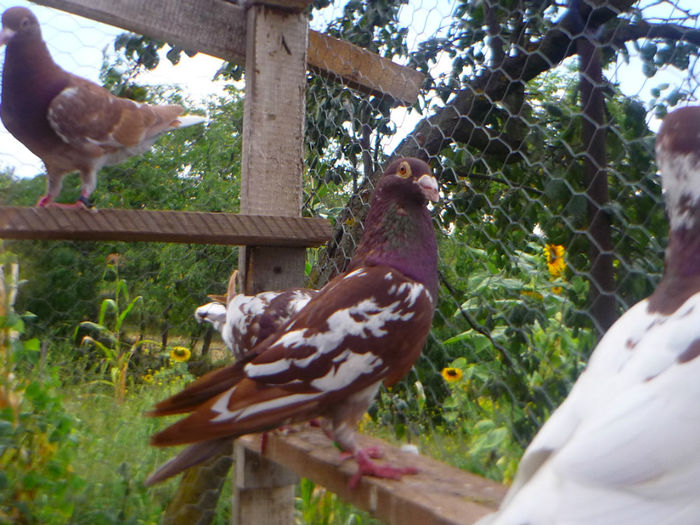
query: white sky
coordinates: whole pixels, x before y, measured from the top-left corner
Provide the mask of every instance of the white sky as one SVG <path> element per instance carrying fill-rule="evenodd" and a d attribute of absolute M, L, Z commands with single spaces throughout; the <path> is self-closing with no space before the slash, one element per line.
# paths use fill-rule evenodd
<path fill-rule="evenodd" d="M 65 69 L 97 82 L 104 49 L 112 52 L 114 38 L 124 30 L 56 10 L 36 5 L 24 0 L 0 0 L 0 13 L 12 6 L 19 5 L 31 8 L 40 20 L 44 38 L 55 61 Z M 221 60 L 199 53 L 192 59 L 183 54 L 180 64 L 173 67 L 167 59 L 163 59 L 155 71 L 139 77 L 138 81 L 149 84 L 163 84 L 178 85 L 195 100 L 202 99 L 213 93 L 221 93 L 223 83 L 212 81 L 213 75 L 221 64 Z M 409 46 L 424 40 L 444 27 L 455 4 L 454 0 L 412 0 L 410 6 L 402 8 L 401 19 L 404 24 L 410 24 Z M 619 83 L 627 95 L 638 95 L 648 101 L 650 89 L 666 81 L 673 86 L 688 85 L 687 75 L 671 68 L 651 79 L 647 79 L 641 73 L 639 62 L 633 60 L 629 67 L 621 63 L 609 72 L 609 79 Z M 44 171 L 42 163 L 0 126 L 0 166 L 14 166 L 18 176 L 33 176 Z M 408 132 L 412 130 L 420 115 L 407 115 L 405 111 L 394 111 L 393 121 L 401 131 L 386 147 L 390 149 Z M 311 26 L 317 29 L 339 12 L 344 2 L 336 0 L 333 5 L 315 18 Z M 661 18 L 680 15 L 667 9 L 661 11 L 657 9 L 653 14 Z M 681 0 L 691 7 L 698 0 Z M 4 50 L 0 49 L 0 66 L 4 60 Z M 697 85 L 697 80 L 692 80 L 694 89 Z"/>

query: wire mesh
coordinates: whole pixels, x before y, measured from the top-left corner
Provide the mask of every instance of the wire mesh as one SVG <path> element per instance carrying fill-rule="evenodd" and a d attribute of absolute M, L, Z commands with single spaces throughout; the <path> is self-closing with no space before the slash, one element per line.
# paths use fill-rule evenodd
<path fill-rule="evenodd" d="M 501 481 L 511 480 L 524 447 L 568 392 L 600 336 L 621 313 L 651 292 L 661 276 L 667 227 L 653 153 L 654 133 L 667 110 L 696 100 L 700 11 L 692 0 L 511 1 L 351 1 L 330 3 L 318 0 L 310 11 L 311 27 L 423 72 L 427 77 L 416 103 L 404 107 L 388 96 L 368 95 L 344 86 L 340 80 L 308 74 L 303 214 L 331 219 L 335 231 L 329 247 L 308 251 L 307 278 L 316 288 L 344 269 L 358 242 L 374 182 L 389 158 L 407 155 L 428 158 L 440 182 L 441 200 L 430 209 L 439 235 L 440 298 L 428 344 L 411 374 L 394 389 L 382 391 L 362 430 L 414 442 L 426 453 Z M 179 50 L 82 19 L 66 30 L 65 15 L 36 7 L 48 45 L 57 60 L 69 54 L 77 66 L 102 64 L 95 77 L 114 92 L 140 100 L 178 102 L 209 117 L 208 125 L 168 134 L 147 154 L 99 172 L 95 206 L 238 212 L 243 90 L 240 66 L 216 62 L 217 78 L 206 95 L 188 90 L 193 73 L 155 85 L 147 84 L 154 60 L 197 61 Z M 16 310 L 33 312 L 27 331 L 48 340 L 51 353 L 65 367 L 87 351 L 76 342 L 76 327 L 83 321 L 97 319 L 103 299 L 113 297 L 116 282 L 127 282 L 130 295 L 143 297 L 127 325 L 131 334 L 159 340 L 164 348 L 181 343 L 198 355 L 210 345 L 211 332 L 196 323 L 192 314 L 209 293 L 225 293 L 228 275 L 237 265 L 237 249 L 225 247 L 97 242 L 4 241 L 4 249 L 19 255 L 23 279 Z M 0 146 L 0 204 L 33 205 L 44 189 L 40 165 L 2 135 Z M 101 31 L 111 43 L 97 60 L 93 42 L 83 35 Z M 65 201 L 76 200 L 79 183 L 72 175 L 64 183 Z M 147 360 L 132 380 L 139 384 L 155 364 Z M 85 59 L 74 50 L 94 47 Z"/>

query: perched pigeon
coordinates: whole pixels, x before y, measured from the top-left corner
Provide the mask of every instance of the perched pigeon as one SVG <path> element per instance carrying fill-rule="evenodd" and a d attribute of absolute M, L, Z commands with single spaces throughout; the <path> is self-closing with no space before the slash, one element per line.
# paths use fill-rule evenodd
<path fill-rule="evenodd" d="M 499 525 L 612 525 L 697 525 L 700 521 L 700 499 L 698 489 L 700 470 L 700 106 L 676 110 L 665 118 L 656 140 L 656 158 L 662 176 L 670 228 L 664 275 L 653 295 L 634 306 L 607 331 L 565 402 L 555 411 L 526 450 L 513 485 L 497 514 L 486 517 L 481 523 Z"/>
<path fill-rule="evenodd" d="M 294 314 L 305 306 L 309 300 L 318 294 L 317 290 L 301 288 L 294 288 L 282 291 L 269 291 L 250 296 L 236 293 L 236 281 L 238 273 L 236 269 L 229 278 L 227 297 L 213 297 L 214 301 L 197 308 L 194 317 L 200 322 L 209 322 L 220 332 L 227 347 L 237 359 L 245 358 L 255 345 L 280 328 Z"/>
<path fill-rule="evenodd" d="M 317 290 L 295 288 L 279 292 L 265 292 L 250 296 L 236 293 L 238 270 L 234 270 L 230 277 L 226 296 L 209 296 L 213 301 L 197 308 L 195 314 L 196 321 L 211 323 L 221 335 L 228 348 L 238 360 L 250 359 L 257 343 L 281 328 L 294 314 L 302 309 L 312 297 L 318 294 Z M 153 484 L 173 476 L 212 457 L 220 455 L 230 455 L 232 437 L 220 439 L 200 441 L 191 445 L 160 467 L 147 479 L 147 484 Z M 205 475 L 212 476 L 211 472 L 207 471 Z"/>
<path fill-rule="evenodd" d="M 189 416 L 153 436 L 152 445 L 167 446 L 204 441 L 227 440 L 240 435 L 273 429 L 282 425 L 323 417 L 327 432 L 344 451 L 355 457 L 359 467 L 350 484 L 354 486 L 363 474 L 394 478 L 416 470 L 376 464 L 370 458 L 371 452 L 357 447 L 354 436 L 356 424 L 371 403 L 381 383 L 392 385 L 406 375 L 419 355 L 429 332 L 437 295 L 437 246 L 431 219 L 426 206 L 428 200 L 438 201 L 437 183 L 426 163 L 409 157 L 392 162 L 378 182 L 366 221 L 362 240 L 347 272 L 332 280 L 280 329 L 256 345 L 247 357 L 229 366 L 206 375 L 178 394 L 158 404 L 151 414 L 155 416 L 192 412 Z"/>
<path fill-rule="evenodd" d="M 71 207 L 89 207 L 89 199 L 95 188 L 97 172 L 104 166 L 117 164 L 132 156 L 142 154 L 150 148 L 160 135 L 170 130 L 203 122 L 203 118 L 195 116 L 180 116 L 185 109 L 178 105 L 147 105 L 114 96 L 105 89 L 87 80 L 64 71 L 54 62 L 42 37 L 38 20 L 30 10 L 22 7 L 13 7 L 3 12 L 0 45 L 7 44 L 2 81 L 2 98 L 0 116 L 7 130 L 43 161 L 47 171 L 47 192 L 38 201 L 37 206 L 46 206 L 60 194 L 63 175 L 79 170 L 81 178 L 81 197 Z"/>

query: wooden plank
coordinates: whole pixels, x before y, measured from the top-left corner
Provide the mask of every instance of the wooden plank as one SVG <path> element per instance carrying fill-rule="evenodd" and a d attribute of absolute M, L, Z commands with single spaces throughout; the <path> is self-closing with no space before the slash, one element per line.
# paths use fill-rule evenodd
<path fill-rule="evenodd" d="M 305 248 L 326 243 L 332 233 L 330 223 L 325 219 L 282 216 L 269 216 L 265 217 L 222 213 L 105 209 L 90 211 L 78 209 L 54 208 L 12 207 L 0 206 L 0 239 L 90 240 L 168 242 L 206 244 L 243 245 Z"/>
<path fill-rule="evenodd" d="M 249 4 L 263 5 L 292 12 L 301 12 L 310 6 L 314 0 L 249 0 Z"/>
<path fill-rule="evenodd" d="M 242 63 L 245 56 L 246 29 L 245 20 L 245 8 L 224 0 L 198 0 L 194 2 L 175 2 L 171 0 L 124 0 L 117 2 L 113 0 L 34 0 L 38 4 L 48 6 L 154 38 L 176 44 L 184 49 L 199 51 L 229 61 Z"/>
<path fill-rule="evenodd" d="M 372 52 L 349 43 L 315 31 L 309 31 L 309 66 L 311 70 L 331 80 L 341 80 L 345 85 L 362 92 L 380 96 L 387 95 L 393 98 L 396 102 L 406 105 L 411 105 L 417 100 L 418 94 L 426 78 L 424 74 L 414 69 L 399 65 Z"/>
<path fill-rule="evenodd" d="M 399 481 L 365 477 L 355 489 L 348 489 L 348 481 L 356 469 L 356 464 L 351 459 L 338 466 L 338 451 L 318 428 L 306 428 L 285 436 L 277 432 L 268 434 L 264 457 L 286 467 L 337 494 L 344 500 L 370 513 L 387 524 L 416 525 L 466 525 L 474 523 L 483 516 L 497 509 L 507 490 L 505 486 L 424 456 L 403 452 L 381 440 L 367 436 L 358 435 L 358 441 L 361 447 L 378 446 L 383 451 L 385 460 L 398 465 L 414 466 L 419 469 L 418 474 L 405 476 Z M 260 435 L 240 437 L 237 442 L 253 452 L 260 451 Z"/>
<path fill-rule="evenodd" d="M 195 2 L 174 2 L 170 0 L 124 0 L 117 2 L 110 0 L 33 0 L 39 4 L 55 8 L 178 45 L 184 49 L 194 50 L 243 65 L 245 59 L 246 25 L 245 8 L 225 0 L 199 0 Z M 391 96 L 395 101 L 407 104 L 414 103 L 425 78 L 422 73 L 379 56 L 365 49 L 315 31 L 309 31 L 308 68 L 328 78 L 344 82 L 352 88 L 364 93 Z M 292 7 L 307 3 L 306 0 L 295 0 Z"/>
<path fill-rule="evenodd" d="M 246 72 L 241 170 L 241 212 L 246 214 L 300 216 L 302 203 L 303 145 L 305 106 L 306 60 L 308 25 L 305 14 L 292 14 L 263 6 L 252 6 L 247 13 L 248 40 L 247 45 Z M 274 249 L 245 249 L 240 251 L 239 265 L 247 294 L 272 289 L 282 289 L 303 284 L 305 253 L 301 251 Z"/>

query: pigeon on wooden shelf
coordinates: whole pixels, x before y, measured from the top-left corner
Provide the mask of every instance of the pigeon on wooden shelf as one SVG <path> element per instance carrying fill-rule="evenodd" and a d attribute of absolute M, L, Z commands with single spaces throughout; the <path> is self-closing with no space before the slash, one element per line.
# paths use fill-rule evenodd
<path fill-rule="evenodd" d="M 663 277 L 653 294 L 633 307 L 610 328 L 592 354 L 589 364 L 562 405 L 555 411 L 527 448 L 512 486 L 498 513 L 485 517 L 479 524 L 506 525 L 582 524 L 689 525 L 700 523 L 700 501 L 697 481 L 700 476 L 700 294 L 700 107 L 687 107 L 667 115 L 656 138 L 656 162 L 661 172 L 670 230 Z"/>
<path fill-rule="evenodd" d="M 404 474 L 415 473 L 415 468 L 378 464 L 372 461 L 375 452 L 357 447 L 354 428 L 371 403 L 381 383 L 391 386 L 406 375 L 420 354 L 430 329 L 438 291 L 437 274 L 437 244 L 426 202 L 438 200 L 438 185 L 427 164 L 418 159 L 404 158 L 392 162 L 381 177 L 375 189 L 361 242 L 347 272 L 332 280 L 281 328 L 255 346 L 246 357 L 229 366 L 206 375 L 178 394 L 159 403 L 149 415 L 158 416 L 191 412 L 188 416 L 153 436 L 152 445 L 167 446 L 205 441 L 214 442 L 321 417 L 327 434 L 347 453 L 357 460 L 358 469 L 350 482 L 355 487 L 363 474 L 397 479 Z M 160 480 L 151 478 L 149 484 Z"/>
<path fill-rule="evenodd" d="M 213 325 L 237 360 L 249 360 L 252 356 L 257 344 L 280 328 L 313 297 L 318 294 L 318 290 L 295 288 L 279 292 L 263 292 L 252 296 L 236 293 L 238 270 L 234 270 L 229 279 L 226 296 L 212 295 L 207 296 L 214 301 L 196 308 L 195 317 L 198 322 L 207 322 Z M 173 476 L 215 455 L 230 454 L 230 444 L 232 438 L 198 441 L 164 464 L 148 478 L 147 483 L 153 484 Z"/>
<path fill-rule="evenodd" d="M 81 195 L 77 202 L 66 207 L 90 207 L 90 197 L 96 186 L 97 172 L 104 166 L 118 164 L 132 156 L 142 154 L 152 146 L 159 136 L 171 130 L 204 122 L 204 118 L 197 116 L 183 116 L 184 107 L 177 105 L 151 105 L 117 97 L 102 87 L 63 70 L 54 62 L 42 37 L 38 20 L 28 8 L 12 7 L 3 12 L 0 45 L 7 44 L 2 79 L 2 94 L 0 117 L 8 131 L 44 162 L 47 173 L 47 193 L 38 200 L 37 206 L 58 205 L 52 201 L 60 194 L 63 176 L 79 170 L 81 179 Z"/>

